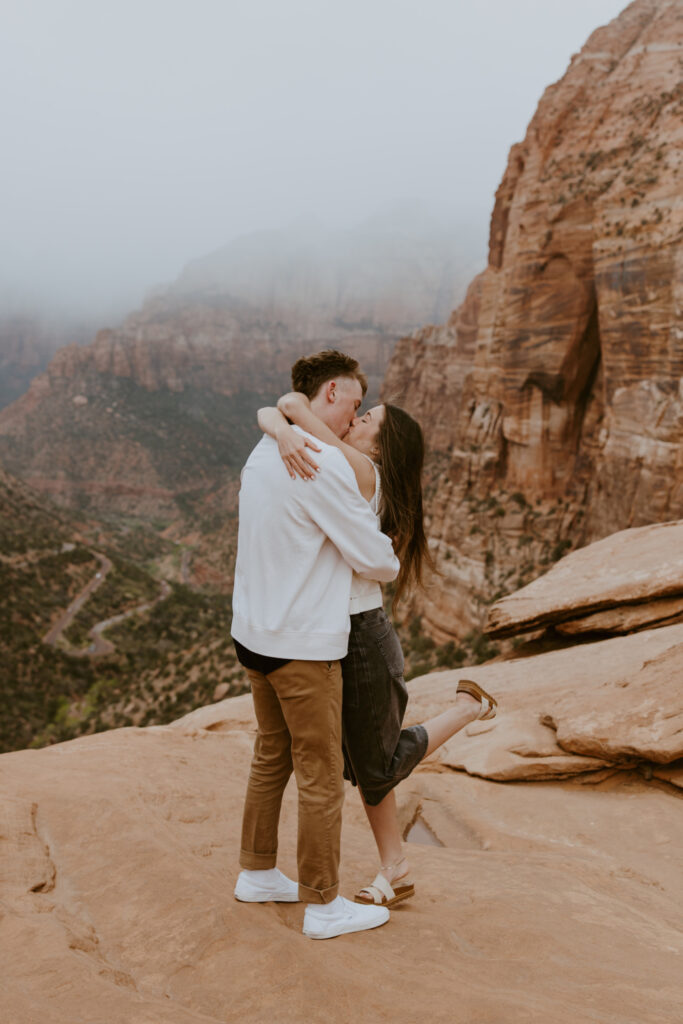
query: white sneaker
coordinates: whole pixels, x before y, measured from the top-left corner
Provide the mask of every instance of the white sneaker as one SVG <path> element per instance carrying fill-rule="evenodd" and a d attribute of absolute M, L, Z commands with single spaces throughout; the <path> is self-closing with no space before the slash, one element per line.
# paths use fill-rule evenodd
<path fill-rule="evenodd" d="M 389 920 L 390 914 L 386 907 L 360 905 L 338 896 L 332 904 L 325 905 L 311 904 L 307 905 L 304 918 L 303 933 L 312 939 L 325 939 L 348 933 L 371 929 L 381 926 Z"/>
<path fill-rule="evenodd" d="M 234 895 L 237 900 L 245 902 L 299 902 L 298 883 L 290 879 L 276 868 L 265 871 L 240 871 L 234 891 Z"/>

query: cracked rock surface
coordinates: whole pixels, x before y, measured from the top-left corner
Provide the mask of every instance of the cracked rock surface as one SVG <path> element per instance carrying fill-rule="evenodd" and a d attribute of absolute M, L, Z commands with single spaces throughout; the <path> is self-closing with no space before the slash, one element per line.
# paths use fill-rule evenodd
<path fill-rule="evenodd" d="M 430 675 L 411 682 L 411 701 L 408 708 L 409 723 L 423 721 L 439 711 L 448 692 L 453 696 L 458 679 L 471 677 L 499 699 L 499 711 L 494 721 L 475 722 L 451 739 L 434 757 L 440 764 L 494 780 L 541 779 L 569 776 L 609 768 L 621 769 L 642 763 L 671 764 L 683 758 L 683 707 L 680 696 L 683 667 L 683 623 L 521 658 Z"/>
<path fill-rule="evenodd" d="M 500 718 L 478 723 L 417 769 L 397 790 L 401 824 L 417 842 L 405 843 L 416 881 L 416 897 L 399 906 L 383 929 L 316 944 L 303 936 L 301 905 L 245 905 L 234 901 L 242 805 L 254 733 L 251 696 L 232 698 L 196 711 L 170 726 L 116 730 L 44 749 L 0 756 L 0 988 L 3 993 L 3 1020 L 16 1024 L 192 1024 L 238 1020 L 244 1024 L 430 1020 L 460 1024 L 570 1024 L 591 1019 L 606 1024 L 674 1024 L 681 1006 L 683 824 L 677 763 L 644 766 L 642 762 L 568 752 L 558 745 L 560 724 L 571 719 L 572 705 L 563 710 L 569 681 L 578 696 L 609 688 L 626 665 L 646 674 L 679 655 L 683 626 L 617 639 L 613 655 L 600 644 L 477 669 L 476 677 L 500 699 Z M 341 885 L 347 898 L 372 879 L 377 869 L 376 853 L 357 792 L 349 787 L 344 814 Z M 450 705 L 458 672 L 425 677 L 410 684 L 413 721 Z M 296 789 L 290 782 L 283 805 L 278 866 L 296 877 Z M 559 733 L 539 721 L 552 712 Z M 517 782 L 520 764 L 529 766 L 525 782 Z"/>

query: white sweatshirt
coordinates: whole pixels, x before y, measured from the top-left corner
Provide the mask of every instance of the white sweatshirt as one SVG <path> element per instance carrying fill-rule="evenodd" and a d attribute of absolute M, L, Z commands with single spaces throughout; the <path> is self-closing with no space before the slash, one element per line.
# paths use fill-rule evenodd
<path fill-rule="evenodd" d="M 281 460 L 276 441 L 265 435 L 250 454 L 242 473 L 239 506 L 238 548 L 233 597 L 232 636 L 252 652 L 275 657 L 309 660 L 335 660 L 347 654 L 352 569 L 366 578 L 387 582 L 397 577 L 399 566 L 390 539 L 380 532 L 374 513 L 360 493 L 351 467 L 338 449 L 312 438 L 322 450 L 314 456 L 320 468 L 315 480 L 292 479 Z"/>

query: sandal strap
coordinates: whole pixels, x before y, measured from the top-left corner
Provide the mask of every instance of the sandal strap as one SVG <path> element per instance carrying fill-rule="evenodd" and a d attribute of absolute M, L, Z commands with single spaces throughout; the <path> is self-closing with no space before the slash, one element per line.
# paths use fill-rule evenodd
<path fill-rule="evenodd" d="M 475 682 L 468 679 L 461 679 L 457 686 L 456 692 L 464 692 L 478 699 L 481 705 L 478 717 L 480 719 L 493 718 L 496 712 L 497 701 Z"/>
<path fill-rule="evenodd" d="M 376 904 L 380 904 L 385 900 L 393 899 L 395 895 L 394 891 L 387 879 L 379 872 L 372 884 L 362 889 L 361 893 L 368 893 Z"/>

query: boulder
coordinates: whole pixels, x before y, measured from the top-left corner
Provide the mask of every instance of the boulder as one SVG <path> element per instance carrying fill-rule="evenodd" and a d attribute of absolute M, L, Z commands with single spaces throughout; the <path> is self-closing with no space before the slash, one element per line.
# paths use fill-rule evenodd
<path fill-rule="evenodd" d="M 575 619 L 597 611 L 623 605 L 640 605 L 653 599 L 676 597 L 683 601 L 683 520 L 620 531 L 564 557 L 545 574 L 514 593 L 496 602 L 489 610 L 486 632 L 493 636 L 508 636 L 532 630 L 540 626 Z"/>
<path fill-rule="evenodd" d="M 640 604 L 626 605 L 556 624 L 555 629 L 563 635 L 574 636 L 586 633 L 604 633 L 617 634 L 628 633 L 648 626 L 676 621 L 683 617 L 683 597 L 654 599 Z"/>
<path fill-rule="evenodd" d="M 445 701 L 454 701 L 458 679 L 472 677 L 500 701 L 496 719 L 471 724 L 432 756 L 442 766 L 500 781 L 547 779 L 594 772 L 610 766 L 628 767 L 639 762 L 669 763 L 683 757 L 683 707 L 680 700 L 680 679 L 683 672 L 683 623 L 517 659 L 426 676 L 412 681 L 407 721 L 413 723 L 425 721 L 443 709 Z"/>
<path fill-rule="evenodd" d="M 590 757 L 601 756 L 616 762 L 637 758 L 667 764 L 683 756 L 683 703 L 681 699 L 681 677 L 683 670 L 683 641 L 653 656 L 638 669 L 634 667 L 593 689 L 589 701 L 578 701 L 572 692 L 559 696 L 556 703 L 549 703 L 549 711 L 542 720 L 556 730 L 558 744 L 565 750 Z"/>

